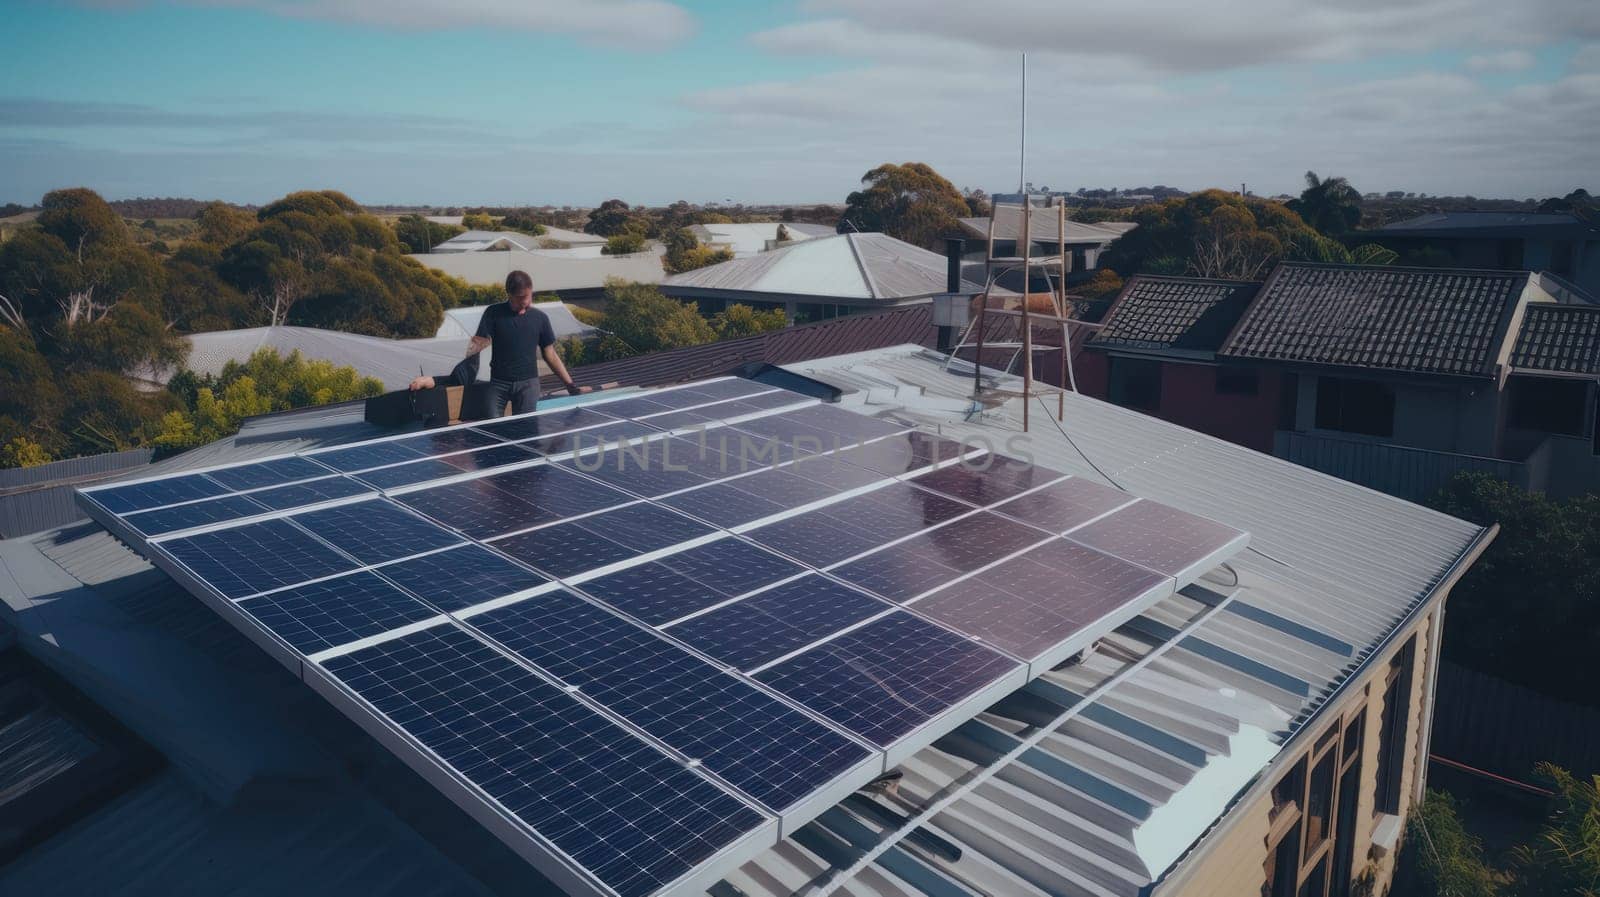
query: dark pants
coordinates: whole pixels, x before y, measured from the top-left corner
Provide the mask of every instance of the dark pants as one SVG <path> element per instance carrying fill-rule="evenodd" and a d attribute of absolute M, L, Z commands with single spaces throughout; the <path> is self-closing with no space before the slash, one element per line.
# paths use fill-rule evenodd
<path fill-rule="evenodd" d="M 511 406 L 511 413 L 518 414 L 535 410 L 539 392 L 539 380 L 529 379 L 513 381 L 494 379 L 479 385 L 480 393 L 484 397 L 482 406 L 479 410 L 478 420 L 503 416 L 508 401 Z"/>

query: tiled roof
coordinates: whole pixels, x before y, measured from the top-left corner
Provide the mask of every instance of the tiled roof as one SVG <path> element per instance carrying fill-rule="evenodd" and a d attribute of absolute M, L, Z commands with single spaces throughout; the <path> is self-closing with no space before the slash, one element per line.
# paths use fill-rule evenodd
<path fill-rule="evenodd" d="M 1600 307 L 1543 303 L 1528 305 L 1511 359 L 1512 367 L 1520 370 L 1587 375 L 1600 375 Z"/>
<path fill-rule="evenodd" d="M 789 327 L 744 338 L 723 341 L 572 368 L 570 372 L 578 384 L 596 386 L 613 383 L 625 386 L 656 386 L 727 374 L 749 364 L 764 363 L 780 365 L 904 344 L 931 345 L 936 335 L 929 305 L 924 304 L 881 312 L 852 315 L 815 323 Z M 560 386 L 553 374 L 544 378 L 544 389 L 555 389 Z"/>
<path fill-rule="evenodd" d="M 1153 276 L 1139 276 L 1132 279 L 1107 313 L 1101 328 L 1089 342 L 1090 346 L 1215 351 L 1219 348 L 1261 286 L 1260 282 Z"/>
<path fill-rule="evenodd" d="M 1285 263 L 1274 271 L 1218 354 L 1233 358 L 1452 375 L 1492 376 L 1511 314 L 1531 275 L 1527 272 L 1492 271 Z"/>

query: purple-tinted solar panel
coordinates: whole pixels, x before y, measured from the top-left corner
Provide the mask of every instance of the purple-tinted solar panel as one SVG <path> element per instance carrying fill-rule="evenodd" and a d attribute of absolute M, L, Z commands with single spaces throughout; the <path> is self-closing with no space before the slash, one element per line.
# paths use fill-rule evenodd
<path fill-rule="evenodd" d="M 732 527 L 780 513 L 787 508 L 765 498 L 743 491 L 731 483 L 717 483 L 660 499 L 661 503 L 720 527 Z"/>
<path fill-rule="evenodd" d="M 1210 557 L 1244 535 L 1241 531 L 1168 506 L 1146 501 L 1141 501 L 1071 533 L 1069 539 L 1170 576 L 1182 575 L 1196 564 Z"/>
<path fill-rule="evenodd" d="M 666 509 L 641 503 L 626 506 L 588 517 L 544 527 L 494 542 L 495 547 L 509 555 L 558 577 L 571 576 L 715 532 L 710 527 Z"/>
<path fill-rule="evenodd" d="M 653 434 L 657 431 L 643 423 L 631 420 L 614 422 L 535 439 L 520 444 L 540 454 L 553 455 L 594 450 L 621 442 L 635 442 L 646 436 Z"/>
<path fill-rule="evenodd" d="M 398 501 L 474 538 L 482 539 L 627 502 L 629 496 L 553 465 L 541 465 L 412 492 L 397 497 Z"/>
<path fill-rule="evenodd" d="M 532 416 L 480 423 L 473 427 L 506 440 L 525 440 L 592 426 L 614 420 L 610 415 L 584 407 L 573 407 L 538 413 Z"/>
<path fill-rule="evenodd" d="M 1093 550 L 1059 539 L 917 601 L 911 607 L 957 630 L 1024 659 L 1037 659 L 1099 620 L 1168 582 L 1164 577 Z"/>
<path fill-rule="evenodd" d="M 961 457 L 969 448 L 960 443 L 937 436 L 917 431 L 912 431 L 883 438 L 840 452 L 839 457 L 848 462 L 888 476 L 901 475 L 936 463 Z"/>
<path fill-rule="evenodd" d="M 980 512 L 913 536 L 904 544 L 950 568 L 967 573 L 1048 538 L 1047 534 L 1039 530 L 988 512 Z"/>
<path fill-rule="evenodd" d="M 919 486 L 945 494 L 978 506 L 986 506 L 1062 477 L 1061 473 L 1004 456 L 988 454 L 916 477 L 914 481 Z"/>
<path fill-rule="evenodd" d="M 1058 534 L 1074 528 L 1133 500 L 1130 494 L 1078 477 L 1073 477 L 996 505 L 993 510 Z"/>
<path fill-rule="evenodd" d="M 837 637 L 759 673 L 755 678 L 877 745 L 887 747 L 942 712 L 1015 671 L 1016 662 L 931 623 L 900 611 Z"/>
<path fill-rule="evenodd" d="M 710 401 L 746 397 L 772 390 L 774 388 L 764 384 L 739 378 L 692 384 L 680 391 L 701 397 L 703 401 Z M 804 398 L 798 394 L 789 393 L 795 399 Z"/>
<path fill-rule="evenodd" d="M 635 418 L 670 411 L 673 406 L 641 396 L 635 396 L 601 403 L 593 406 L 608 415 L 621 418 Z"/>
<path fill-rule="evenodd" d="M 746 671 L 770 662 L 844 628 L 890 609 L 891 605 L 813 573 L 766 590 L 684 622 L 667 630 L 670 634 L 723 663 Z"/>
<path fill-rule="evenodd" d="M 898 538 L 912 534 L 971 511 L 969 507 L 934 493 L 897 483 L 764 526 L 749 533 L 750 538 L 814 566 L 827 566 Z"/>
<path fill-rule="evenodd" d="M 667 567 L 730 596 L 742 594 L 784 578 L 804 572 L 804 568 L 757 546 L 736 538 L 724 538 L 667 556 L 659 562 Z"/>
<path fill-rule="evenodd" d="M 839 566 L 832 571 L 839 578 L 893 601 L 906 601 L 959 577 L 962 572 L 943 564 L 927 549 L 901 543 L 874 552 L 866 556 Z"/>

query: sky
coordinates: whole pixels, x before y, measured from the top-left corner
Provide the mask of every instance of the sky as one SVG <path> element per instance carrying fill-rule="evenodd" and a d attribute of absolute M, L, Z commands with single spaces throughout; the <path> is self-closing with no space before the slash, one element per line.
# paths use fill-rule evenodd
<path fill-rule="evenodd" d="M 635 202 L 840 203 L 868 169 L 885 162 L 926 161 L 959 186 L 1012 191 L 1019 185 L 1020 58 L 1028 53 L 1026 179 L 1041 188 L 1170 186 L 1298 193 L 1306 170 L 1347 177 L 1360 190 L 1528 198 L 1600 186 L 1600 0 L 987 0 L 568 0 L 97 0 L 79 3 L 0 0 L 8 40 L 0 91 L 0 202 L 34 203 L 50 188 L 87 185 L 111 199 L 163 195 L 261 203 L 296 189 L 335 188 L 367 204 L 593 205 L 612 196 Z"/>

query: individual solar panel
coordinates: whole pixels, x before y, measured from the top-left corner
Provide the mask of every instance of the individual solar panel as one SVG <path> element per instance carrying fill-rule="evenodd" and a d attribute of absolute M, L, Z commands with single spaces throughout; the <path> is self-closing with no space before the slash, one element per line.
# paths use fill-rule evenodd
<path fill-rule="evenodd" d="M 475 539 L 485 539 L 630 501 L 632 497 L 554 465 L 542 464 L 517 470 L 396 495 L 397 501 Z"/>
<path fill-rule="evenodd" d="M 602 403 L 596 406 L 612 416 L 623 418 L 635 418 L 672 411 L 675 406 L 643 396 L 635 396 Z"/>
<path fill-rule="evenodd" d="M 946 497 L 905 484 L 896 484 L 860 494 L 803 514 L 749 531 L 750 538 L 804 562 L 820 567 L 830 565 L 889 542 L 921 531 L 972 511 L 969 507 Z"/>
<path fill-rule="evenodd" d="M 1076 636 L 1088 634 L 1091 626 L 1122 610 L 1130 617 L 1171 591 L 1171 581 L 1153 572 L 1062 539 L 1053 539 L 1044 545 L 919 600 L 912 605 L 917 611 L 1015 656 L 1034 662 L 1048 657 L 1052 664 L 1064 658 L 1059 650 Z"/>
<path fill-rule="evenodd" d="M 547 578 L 494 551 L 479 545 L 470 544 L 396 562 L 377 568 L 377 572 L 442 611 L 452 612 L 535 588 L 548 582 Z"/>
<path fill-rule="evenodd" d="M 1058 534 L 1082 525 L 1133 500 L 1127 493 L 1078 477 L 1073 477 L 1002 502 L 994 506 L 995 511 Z"/>
<path fill-rule="evenodd" d="M 1238 530 L 1156 502 L 1140 501 L 1072 532 L 1069 539 L 1179 579 L 1191 578 L 1243 546 L 1246 536 Z"/>
<path fill-rule="evenodd" d="M 758 812 L 482 642 L 451 626 L 438 626 L 327 661 L 324 668 L 485 796 L 495 801 L 619 897 L 645 897 L 661 889 L 765 824 Z"/>
<path fill-rule="evenodd" d="M 373 488 L 383 490 L 393 489 L 460 474 L 461 470 L 455 465 L 438 458 L 431 458 L 402 464 L 379 468 L 351 475 L 355 479 Z"/>
<path fill-rule="evenodd" d="M 505 440 L 514 441 L 526 440 L 593 426 L 613 421 L 615 417 L 598 410 L 579 406 L 539 412 L 526 416 L 476 424 L 475 428 Z M 595 406 L 603 409 L 604 404 Z"/>
<path fill-rule="evenodd" d="M 284 510 L 346 498 L 371 492 L 370 488 L 363 484 L 344 477 L 334 476 L 261 490 L 250 493 L 252 499 L 274 510 Z"/>
<path fill-rule="evenodd" d="M 488 469 L 531 461 L 536 457 L 532 451 L 520 445 L 502 444 L 491 447 L 442 456 L 438 460 L 460 471 L 467 472 Z"/>
<path fill-rule="evenodd" d="M 734 527 L 783 512 L 786 508 L 781 504 L 761 496 L 744 491 L 734 484 L 725 482 L 712 484 L 661 498 L 661 503 L 720 527 Z"/>
<path fill-rule="evenodd" d="M 1042 531 L 986 511 L 980 512 L 916 534 L 904 544 L 913 550 L 923 552 L 945 566 L 964 572 L 970 572 L 1040 542 L 1049 536 Z"/>
<path fill-rule="evenodd" d="M 706 401 L 747 397 L 774 390 L 774 388 L 757 382 L 738 378 L 701 382 L 684 387 L 680 392 L 701 397 Z M 805 398 L 796 393 L 788 393 L 796 399 Z"/>
<path fill-rule="evenodd" d="M 597 426 L 534 439 L 520 444 L 539 455 L 558 455 L 573 452 L 590 452 L 621 442 L 633 442 L 656 433 L 657 429 L 641 422 L 629 420 L 608 423 Z"/>
<path fill-rule="evenodd" d="M 459 543 L 461 539 L 453 533 L 415 514 L 410 513 L 386 500 L 374 499 L 299 514 L 289 519 L 365 564 L 377 564 Z"/>
<path fill-rule="evenodd" d="M 725 538 L 665 556 L 659 563 L 695 580 L 712 586 L 724 594 L 737 595 L 803 572 L 805 568 L 752 544 L 736 538 Z"/>
<path fill-rule="evenodd" d="M 227 529 L 207 531 L 162 541 L 158 548 L 186 567 L 196 576 L 230 598 L 237 598 L 350 570 L 357 564 L 284 519 L 272 519 Z"/>
<path fill-rule="evenodd" d="M 770 662 L 854 624 L 890 609 L 892 605 L 814 573 L 780 584 L 670 627 L 670 634 L 715 659 L 737 669 L 749 670 Z"/>
<path fill-rule="evenodd" d="M 470 618 L 471 624 L 502 645 L 716 774 L 779 813 L 869 758 L 865 748 L 737 677 L 723 671 L 666 640 L 566 591 L 540 595 Z"/>
<path fill-rule="evenodd" d="M 1016 662 L 963 637 L 904 612 L 896 612 L 835 637 L 758 673 L 755 678 L 881 747 L 890 746 L 959 703 L 1019 670 Z"/>
<path fill-rule="evenodd" d="M 920 487 L 938 492 L 978 506 L 986 506 L 1015 496 L 1027 490 L 1061 478 L 1063 474 L 1016 459 L 990 453 L 971 460 L 946 466 L 916 477 L 914 481 Z"/>
<path fill-rule="evenodd" d="M 873 440 L 837 453 L 837 457 L 846 462 L 889 476 L 897 476 L 925 468 L 933 464 L 952 461 L 971 451 L 969 447 L 949 439 L 914 430 Z"/>
<path fill-rule="evenodd" d="M 426 431 L 418 435 L 406 437 L 394 441 L 394 444 L 415 450 L 424 455 L 430 456 L 501 444 L 502 440 L 486 432 L 480 427 L 453 427 L 451 428 Z"/>
<path fill-rule="evenodd" d="M 383 441 L 320 452 L 311 456 L 318 462 L 341 472 L 352 472 L 415 460 L 428 456 L 426 450 L 396 441 Z"/>
<path fill-rule="evenodd" d="M 640 496 L 652 497 L 710 482 L 710 477 L 682 468 L 680 462 L 673 460 L 669 443 L 660 439 L 641 442 L 637 446 L 614 448 L 557 462 L 560 466 L 577 471 L 607 484 Z"/>
<path fill-rule="evenodd" d="M 135 513 L 127 516 L 127 522 L 147 536 L 153 536 L 266 513 L 268 508 L 244 495 L 226 495 L 222 497 Z"/>
<path fill-rule="evenodd" d="M 659 563 L 646 563 L 582 582 L 583 590 L 622 612 L 653 625 L 663 624 L 726 600 L 732 596 L 698 582 Z"/>
<path fill-rule="evenodd" d="M 436 612 L 371 572 L 357 572 L 349 575 L 309 583 L 240 601 L 239 607 L 302 654 L 309 655 L 436 616 Z"/>
<path fill-rule="evenodd" d="M 959 578 L 963 572 L 940 562 L 938 554 L 924 547 L 902 543 L 876 550 L 865 556 L 835 567 L 832 572 L 841 579 L 891 601 L 904 602 Z"/>
<path fill-rule="evenodd" d="M 637 503 L 570 521 L 540 528 L 493 542 L 498 550 L 557 577 L 567 577 L 713 533 L 711 527 L 669 510 L 648 504 Z"/>
<path fill-rule="evenodd" d="M 217 496 L 229 491 L 227 487 L 205 474 L 191 474 L 95 490 L 88 495 L 112 513 L 119 515 L 189 501 Z"/>
<path fill-rule="evenodd" d="M 307 458 L 287 457 L 262 462 L 218 469 L 208 473 L 211 478 L 233 490 L 243 490 L 261 488 L 324 476 L 330 473 L 330 469 Z"/>

